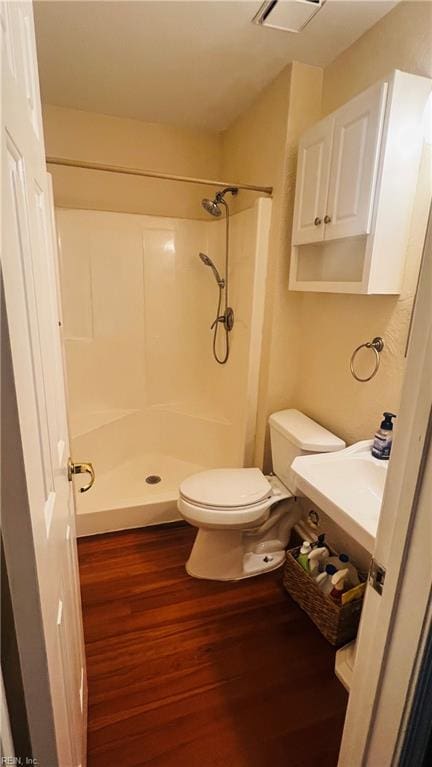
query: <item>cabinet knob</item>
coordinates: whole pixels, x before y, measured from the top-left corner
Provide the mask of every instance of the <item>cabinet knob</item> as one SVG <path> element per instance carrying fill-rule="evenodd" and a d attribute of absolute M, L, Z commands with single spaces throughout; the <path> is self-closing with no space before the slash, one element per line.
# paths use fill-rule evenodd
<path fill-rule="evenodd" d="M 326 224 L 330 223 L 332 219 L 331 220 L 331 216 L 327 215 L 325 215 L 324 220 L 324 221 Z"/>
<path fill-rule="evenodd" d="M 321 225 L 322 221 L 321 218 L 317 217 L 314 220 L 314 225 L 317 226 Z"/>

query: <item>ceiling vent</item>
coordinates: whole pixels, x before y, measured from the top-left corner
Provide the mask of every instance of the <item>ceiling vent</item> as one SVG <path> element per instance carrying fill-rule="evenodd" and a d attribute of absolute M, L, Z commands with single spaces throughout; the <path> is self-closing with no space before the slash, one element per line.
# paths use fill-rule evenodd
<path fill-rule="evenodd" d="M 325 4 L 326 0 L 266 0 L 252 20 L 256 24 L 280 30 L 296 33 L 302 31 L 311 20 Z"/>

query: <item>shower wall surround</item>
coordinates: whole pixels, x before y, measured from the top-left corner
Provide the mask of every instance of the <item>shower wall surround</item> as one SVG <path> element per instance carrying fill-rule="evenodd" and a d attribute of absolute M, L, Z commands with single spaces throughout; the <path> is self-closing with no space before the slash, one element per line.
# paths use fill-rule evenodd
<path fill-rule="evenodd" d="M 94 461 L 97 479 L 94 491 L 78 498 L 78 532 L 84 534 L 177 518 L 175 503 L 178 481 L 196 469 L 218 466 L 239 466 L 252 463 L 268 240 L 271 200 L 258 199 L 255 206 L 231 217 L 230 292 L 236 323 L 231 335 L 232 351 L 227 365 L 219 367 L 212 357 L 210 325 L 216 308 L 217 290 L 212 274 L 202 264 L 197 254 L 204 250 L 223 273 L 224 249 L 224 220 L 203 221 L 106 212 L 57 208 L 64 332 L 73 454 Z M 161 483 L 146 487 L 145 477 L 151 474 L 161 475 Z"/>

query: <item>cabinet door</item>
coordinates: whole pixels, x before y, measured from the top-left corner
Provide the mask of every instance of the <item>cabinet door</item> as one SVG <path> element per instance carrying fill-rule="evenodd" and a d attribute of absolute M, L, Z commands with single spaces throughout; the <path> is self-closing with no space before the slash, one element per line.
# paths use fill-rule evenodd
<path fill-rule="evenodd" d="M 300 142 L 298 156 L 296 189 L 293 230 L 293 244 L 297 245 L 324 240 L 324 217 L 326 210 L 333 128 L 333 117 L 321 121 L 305 133 Z"/>
<path fill-rule="evenodd" d="M 387 92 L 387 83 L 379 83 L 352 100 L 334 114 L 334 129 L 329 191 L 326 215 L 329 220 L 325 227 L 325 240 L 368 234 L 371 230 L 372 215 Z"/>

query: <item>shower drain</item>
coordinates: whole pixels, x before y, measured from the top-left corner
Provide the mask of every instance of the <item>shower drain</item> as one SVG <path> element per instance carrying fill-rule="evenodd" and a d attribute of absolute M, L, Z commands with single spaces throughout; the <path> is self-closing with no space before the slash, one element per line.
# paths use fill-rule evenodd
<path fill-rule="evenodd" d="M 150 475 L 146 477 L 145 482 L 149 484 L 156 484 L 162 481 L 162 479 L 160 476 L 156 475 Z"/>

